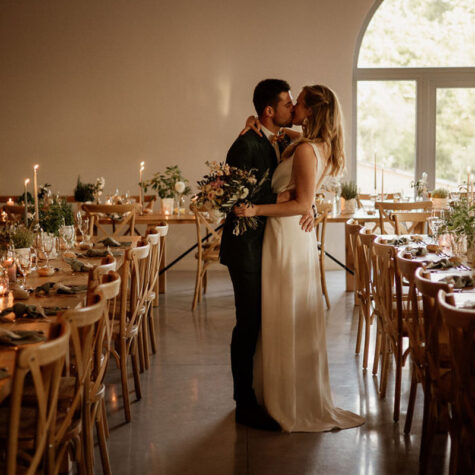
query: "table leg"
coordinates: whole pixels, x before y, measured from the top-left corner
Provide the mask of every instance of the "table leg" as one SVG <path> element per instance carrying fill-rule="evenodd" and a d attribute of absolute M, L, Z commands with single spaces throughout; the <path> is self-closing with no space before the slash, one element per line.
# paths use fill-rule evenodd
<path fill-rule="evenodd" d="M 159 267 L 160 271 L 165 268 L 166 264 L 166 237 L 162 236 L 160 239 L 160 248 L 162 256 Z M 166 273 L 164 273 L 159 276 L 159 284 L 158 282 L 159 289 L 159 293 L 166 293 Z"/>
<path fill-rule="evenodd" d="M 345 225 L 345 264 L 349 269 L 354 270 L 354 257 L 351 251 L 349 243 L 350 241 L 350 237 Z M 348 272 L 345 272 L 346 276 L 346 292 L 354 291 L 354 276 Z"/>

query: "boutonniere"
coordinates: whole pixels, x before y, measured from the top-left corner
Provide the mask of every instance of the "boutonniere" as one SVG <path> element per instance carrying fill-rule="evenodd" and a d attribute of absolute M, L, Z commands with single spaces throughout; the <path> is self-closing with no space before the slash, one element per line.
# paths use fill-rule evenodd
<path fill-rule="evenodd" d="M 279 131 L 277 134 L 273 135 L 270 136 L 270 141 L 273 146 L 276 143 L 284 143 L 289 139 L 287 135 L 286 135 L 284 131 Z"/>

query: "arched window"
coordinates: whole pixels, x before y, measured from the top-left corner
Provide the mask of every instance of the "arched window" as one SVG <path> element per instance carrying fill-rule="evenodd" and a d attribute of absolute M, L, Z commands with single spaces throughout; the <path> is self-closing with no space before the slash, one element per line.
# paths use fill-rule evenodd
<path fill-rule="evenodd" d="M 475 2 L 471 0 L 384 0 L 376 3 L 369 15 L 358 42 L 354 73 L 353 155 L 356 159 L 356 179 L 362 192 L 380 191 L 382 176 L 384 172 L 384 192 L 410 192 L 410 183 L 426 171 L 430 189 L 437 187 L 455 189 L 467 179 L 467 169 L 475 170 L 475 28 Z"/>

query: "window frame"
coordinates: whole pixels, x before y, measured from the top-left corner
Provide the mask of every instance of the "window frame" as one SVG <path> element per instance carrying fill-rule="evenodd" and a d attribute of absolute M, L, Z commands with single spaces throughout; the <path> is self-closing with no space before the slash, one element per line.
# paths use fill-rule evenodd
<path fill-rule="evenodd" d="M 416 118 L 415 141 L 416 145 L 415 156 L 415 180 L 425 171 L 428 175 L 428 188 L 435 188 L 436 133 L 436 101 L 438 88 L 475 88 L 475 67 L 418 67 L 358 68 L 358 60 L 362 42 L 370 22 L 384 0 L 376 0 L 366 17 L 356 43 L 353 68 L 352 115 L 352 127 L 351 162 L 352 178 L 356 183 L 357 175 L 357 133 L 358 121 L 357 98 L 357 86 L 359 81 L 387 81 L 408 80 L 415 81 L 416 87 Z"/>

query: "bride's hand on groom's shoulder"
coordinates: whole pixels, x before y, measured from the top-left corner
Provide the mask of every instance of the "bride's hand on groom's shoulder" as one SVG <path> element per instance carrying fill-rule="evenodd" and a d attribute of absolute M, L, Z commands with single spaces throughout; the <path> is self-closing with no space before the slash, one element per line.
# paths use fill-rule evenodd
<path fill-rule="evenodd" d="M 240 133 L 240 135 L 242 135 L 249 131 L 251 129 L 255 131 L 258 135 L 262 137 L 261 126 L 261 124 L 258 118 L 254 116 L 249 116 L 246 121 L 245 127 Z"/>
<path fill-rule="evenodd" d="M 256 216 L 257 209 L 252 203 L 250 204 L 240 204 L 239 206 L 235 206 L 233 209 L 234 214 L 238 217 L 251 217 Z"/>

